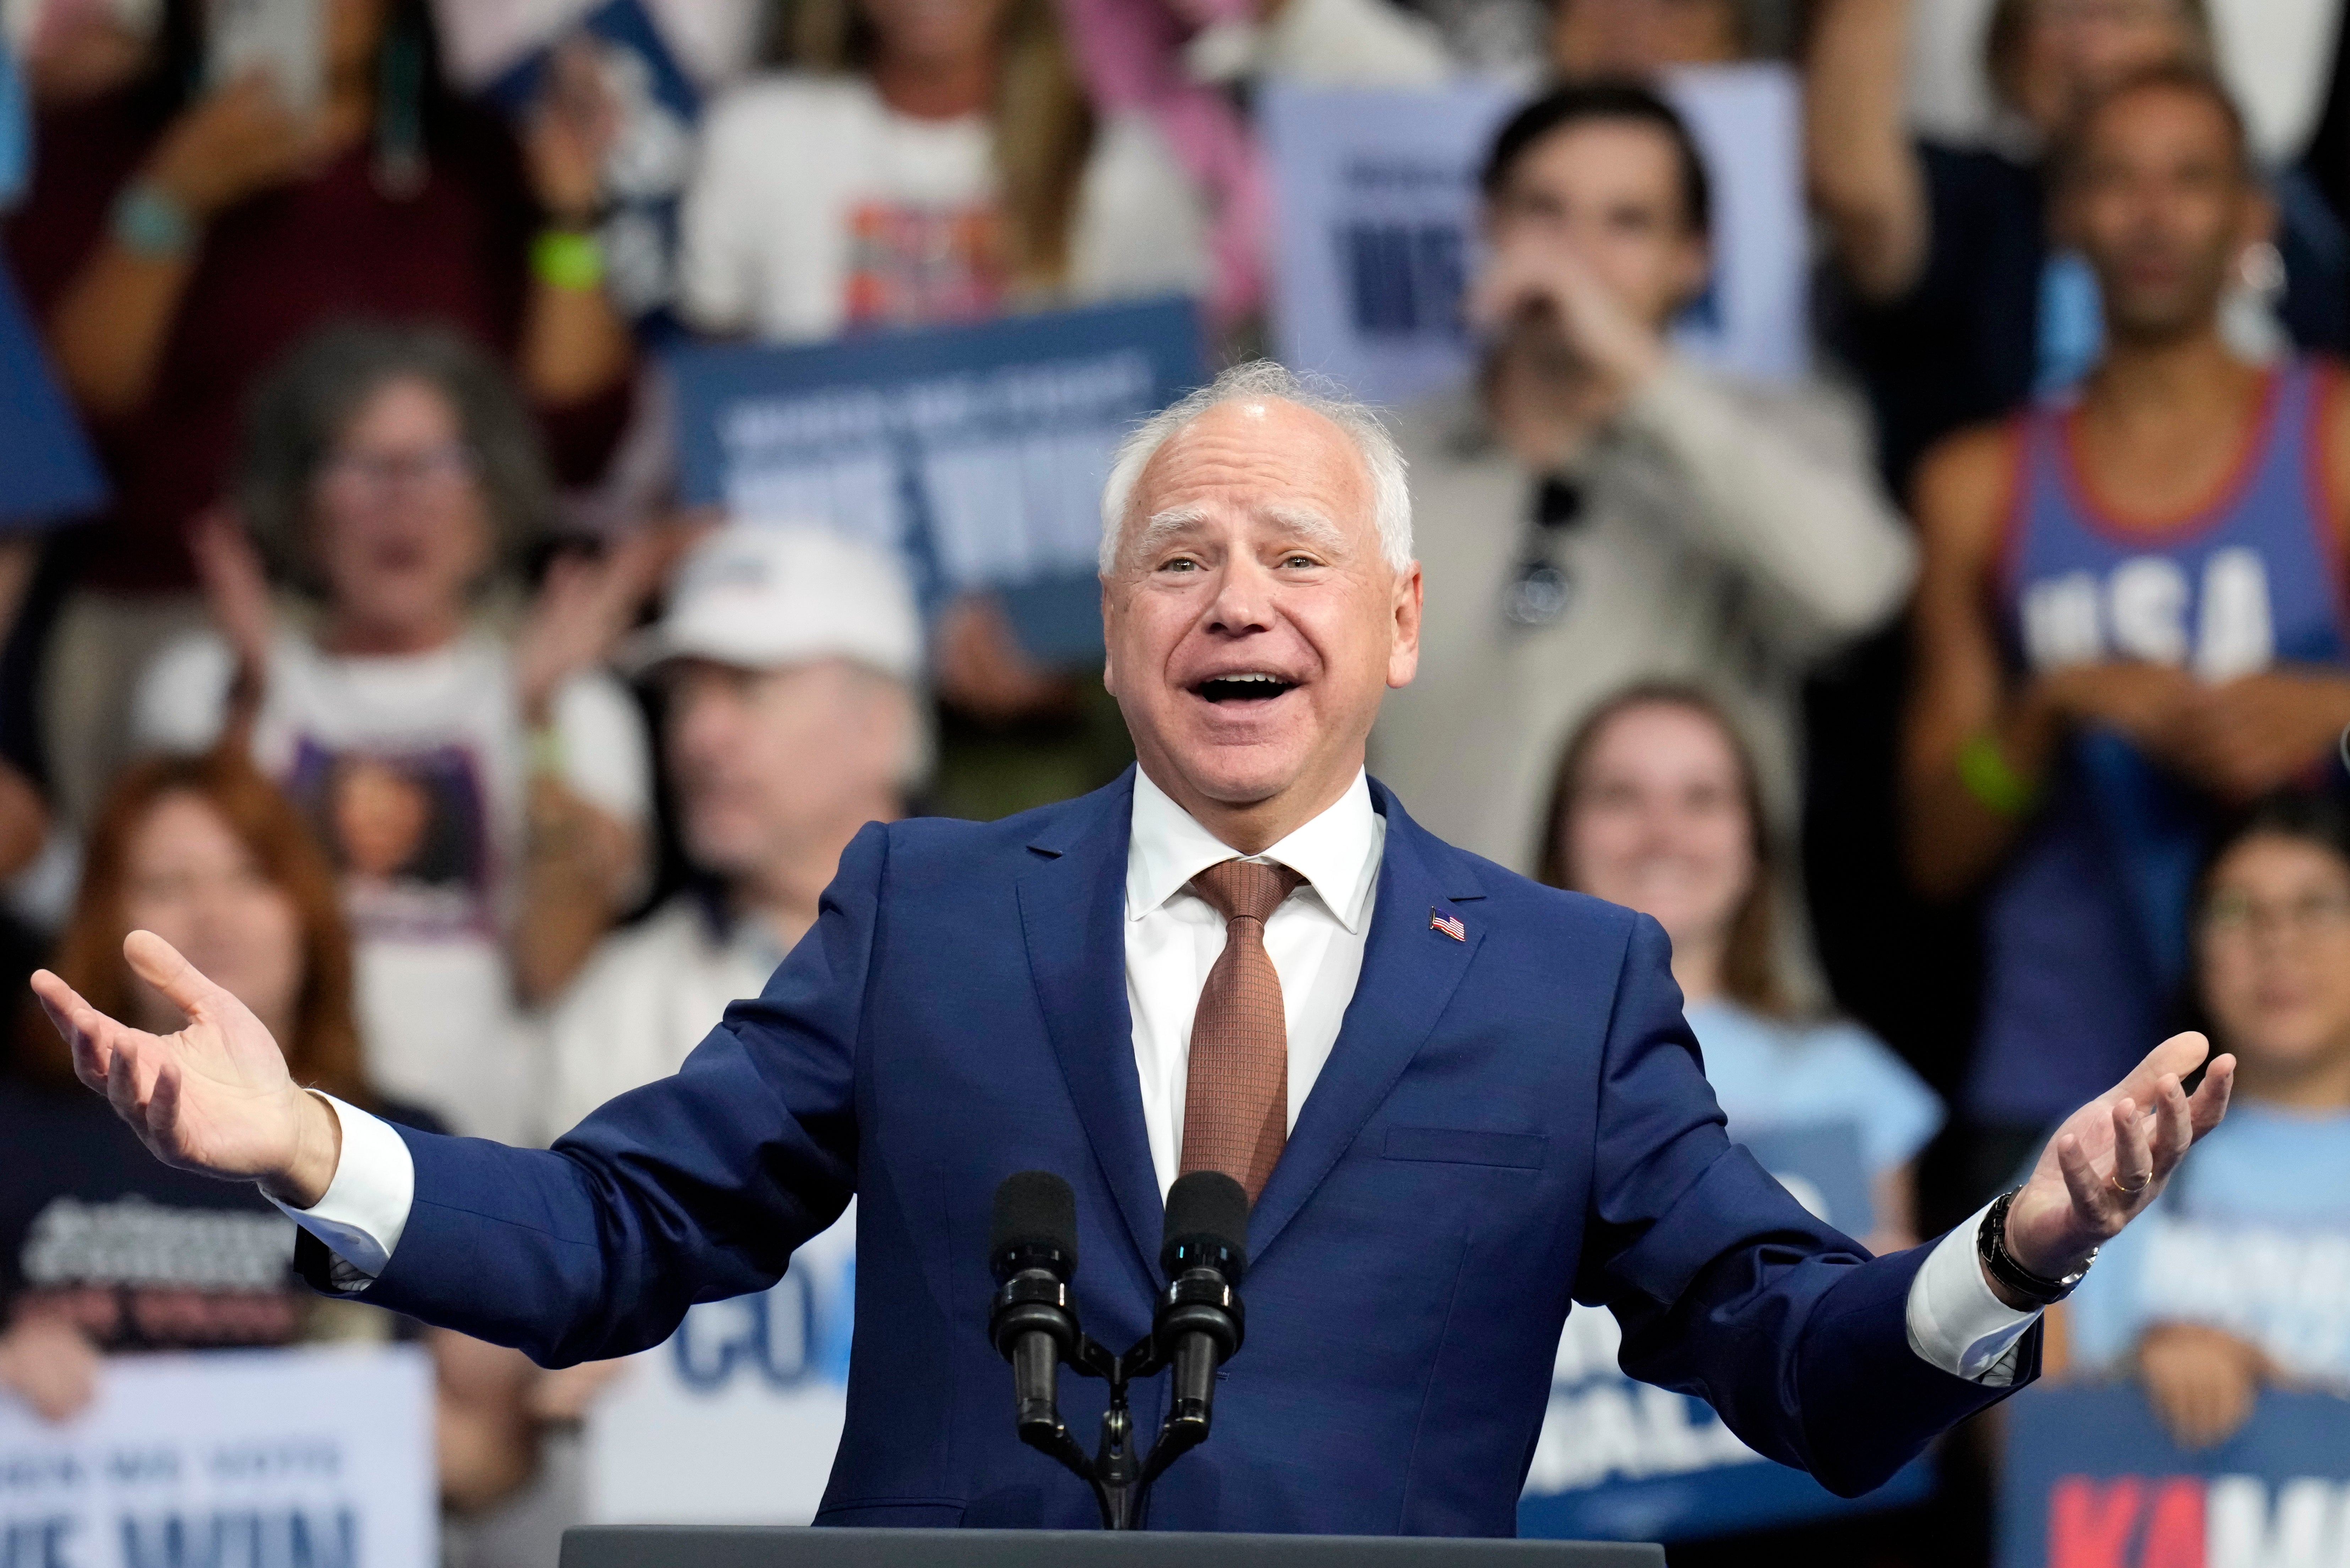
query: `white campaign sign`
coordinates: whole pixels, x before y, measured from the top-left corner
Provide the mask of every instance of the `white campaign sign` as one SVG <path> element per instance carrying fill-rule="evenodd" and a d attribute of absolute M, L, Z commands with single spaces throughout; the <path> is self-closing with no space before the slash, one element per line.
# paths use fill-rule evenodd
<path fill-rule="evenodd" d="M 107 1359 L 97 1402 L 73 1420 L 52 1427 L 13 1398 L 0 1395 L 0 1568 L 432 1568 L 438 1555 L 432 1369 L 422 1350 L 401 1345 L 120 1355 Z"/>
<path fill-rule="evenodd" d="M 1463 379 L 1477 350 L 1461 309 L 1463 288 L 1481 263 L 1477 181 L 1492 134 L 1524 99 L 1517 88 L 1476 78 L 1437 91 L 1275 87 L 1264 93 L 1260 115 L 1274 171 L 1279 217 L 1272 312 L 1274 345 L 1284 363 L 1332 376 L 1362 398 L 1387 404 L 1410 401 Z M 1702 364 L 1766 380 L 1799 378 L 1809 369 L 1808 234 L 1802 184 L 1800 86 L 1784 64 L 1761 62 L 1673 70 L 1659 87 L 1685 119 L 1707 164 L 1713 200 L 1713 275 L 1706 293 L 1674 327 L 1675 343 Z"/>
<path fill-rule="evenodd" d="M 829 1474 L 842 1428 L 854 1287 L 854 1204 L 834 1226 L 797 1251 L 784 1280 L 766 1293 L 694 1306 L 670 1342 L 636 1356 L 590 1409 L 586 1429 L 588 1511 L 597 1523 L 806 1524 L 813 1518 Z"/>

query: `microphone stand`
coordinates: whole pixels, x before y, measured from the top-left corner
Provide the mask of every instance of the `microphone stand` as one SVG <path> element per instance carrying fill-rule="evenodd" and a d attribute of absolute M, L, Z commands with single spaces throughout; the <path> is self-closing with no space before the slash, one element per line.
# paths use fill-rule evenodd
<path fill-rule="evenodd" d="M 1114 1355 L 1089 1335 L 1081 1334 L 1066 1362 L 1081 1375 L 1105 1379 L 1109 1388 L 1097 1451 L 1088 1457 L 1054 1409 L 1021 1420 L 1017 1433 L 1024 1442 L 1052 1458 L 1089 1484 L 1095 1494 L 1105 1530 L 1139 1530 L 1150 1486 L 1175 1460 L 1208 1437 L 1210 1423 L 1206 1411 L 1177 1399 L 1147 1455 L 1137 1457 L 1128 1390 L 1133 1380 L 1151 1377 L 1170 1365 L 1171 1355 L 1156 1334 L 1148 1335 L 1122 1355 Z"/>

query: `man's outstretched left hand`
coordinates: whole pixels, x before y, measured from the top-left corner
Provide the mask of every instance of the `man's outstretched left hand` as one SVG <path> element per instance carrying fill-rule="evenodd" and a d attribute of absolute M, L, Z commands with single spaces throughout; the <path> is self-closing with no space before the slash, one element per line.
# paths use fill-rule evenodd
<path fill-rule="evenodd" d="M 2205 1062 L 2210 1044 L 2202 1034 L 2185 1032 L 2157 1046 L 2117 1086 L 2077 1110 L 2061 1125 L 2006 1214 L 2006 1247 L 2016 1262 L 2035 1274 L 2053 1279 L 2069 1275 L 2157 1198 L 2190 1147 L 2220 1123 L 2228 1105 L 2236 1062 L 2230 1054 L 2213 1057 L 2195 1095 L 2186 1095 L 2181 1081 Z M 1993 1292 L 2018 1308 L 2029 1306 L 1991 1279 Z"/>

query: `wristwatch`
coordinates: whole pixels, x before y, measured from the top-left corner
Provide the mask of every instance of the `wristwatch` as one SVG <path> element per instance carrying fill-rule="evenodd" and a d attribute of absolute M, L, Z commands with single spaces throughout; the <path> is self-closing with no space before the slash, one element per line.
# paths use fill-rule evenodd
<path fill-rule="evenodd" d="M 2005 1243 L 2005 1222 L 2011 1206 L 2021 1188 L 2004 1190 L 1988 1208 L 1977 1234 L 1977 1250 L 1982 1264 L 1992 1279 L 2013 1293 L 2043 1307 L 2062 1301 L 2070 1295 L 2085 1277 L 2098 1253 L 2094 1248 L 2077 1269 L 2064 1277 L 2052 1279 L 2029 1271 L 2015 1259 Z"/>

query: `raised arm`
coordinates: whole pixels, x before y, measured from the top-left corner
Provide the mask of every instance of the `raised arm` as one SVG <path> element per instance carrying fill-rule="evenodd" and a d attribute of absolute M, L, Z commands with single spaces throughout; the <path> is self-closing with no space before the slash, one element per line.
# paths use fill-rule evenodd
<path fill-rule="evenodd" d="M 1925 263 L 1930 240 L 1930 212 L 1924 174 L 1904 124 L 1905 43 L 1908 16 L 1908 0 L 1821 0 L 1815 9 L 1805 71 L 1805 163 L 1811 198 L 1826 223 L 1836 258 L 1861 296 L 1877 301 L 1895 299 L 1913 286 Z"/>
<path fill-rule="evenodd" d="M 215 214 L 261 191 L 299 178 L 324 149 L 323 132 L 285 110 L 266 78 L 252 75 L 218 90 L 186 111 L 163 133 L 153 153 L 127 187 L 135 207 L 118 217 L 60 295 L 47 323 L 51 346 L 68 386 L 83 410 L 100 423 L 127 420 L 145 410 L 198 255 L 201 232 Z"/>

